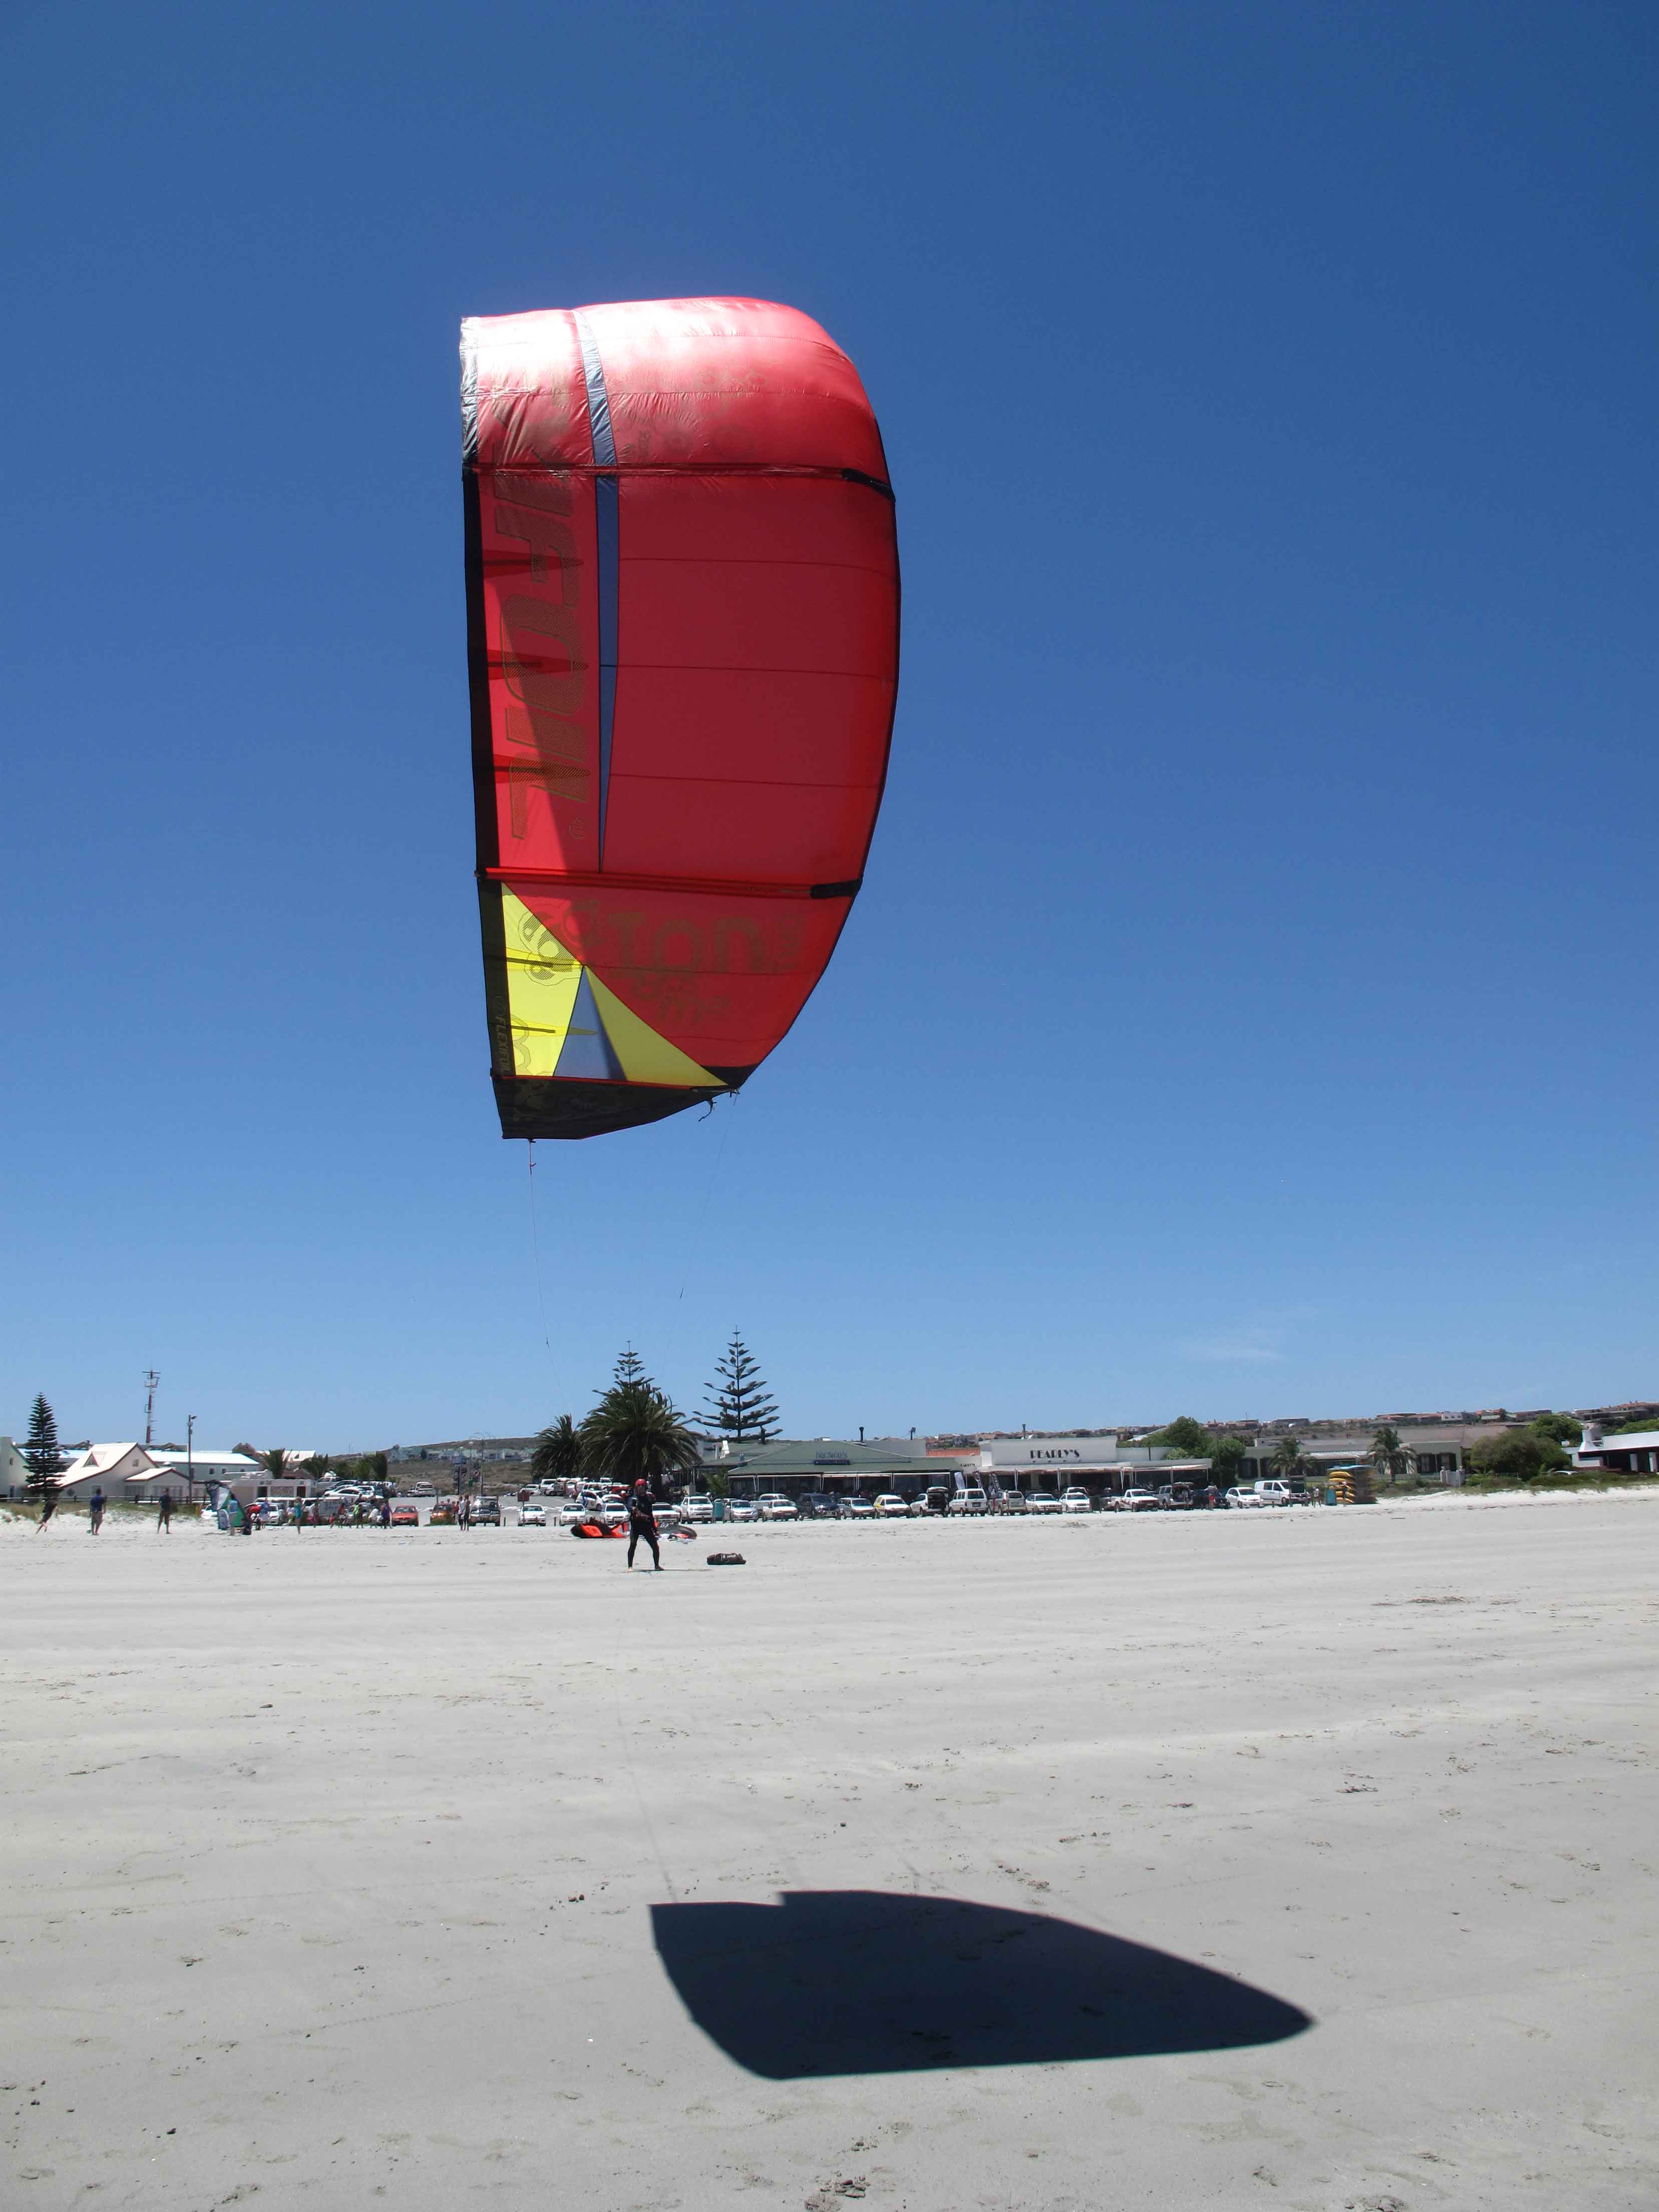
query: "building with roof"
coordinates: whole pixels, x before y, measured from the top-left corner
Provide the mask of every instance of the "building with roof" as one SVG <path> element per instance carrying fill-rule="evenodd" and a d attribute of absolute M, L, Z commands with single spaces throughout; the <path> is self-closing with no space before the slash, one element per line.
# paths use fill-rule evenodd
<path fill-rule="evenodd" d="M 1475 1443 L 1513 1425 L 1476 1422 L 1444 1425 L 1419 1422 L 1400 1431 L 1401 1447 L 1411 1454 L 1418 1475 L 1451 1486 L 1462 1483 L 1469 1451 Z M 1340 1432 L 1322 1425 L 1317 1431 L 1297 1430 L 1305 1459 L 1327 1471 L 1368 1460 L 1379 1426 L 1395 1425 L 1380 1423 Z M 1273 1474 L 1272 1454 L 1288 1431 L 1282 1425 L 1246 1438 L 1246 1455 L 1241 1465 L 1240 1480 L 1251 1480 Z"/>
<path fill-rule="evenodd" d="M 0 1494 L 10 1501 L 25 1497 L 30 1479 L 30 1470 L 22 1453 L 10 1437 L 0 1437 Z"/>
<path fill-rule="evenodd" d="M 981 1441 L 978 1455 L 979 1480 L 993 1498 L 1011 1491 L 1028 1494 L 1079 1486 L 1096 1498 L 1151 1483 L 1200 1484 L 1208 1479 L 1212 1461 L 1185 1456 L 1175 1446 L 1125 1443 L 1115 1431 L 989 1437 Z"/>
<path fill-rule="evenodd" d="M 149 1447 L 147 1455 L 181 1498 L 193 1496 L 198 1490 L 210 1493 L 216 1484 L 228 1486 L 256 1484 L 264 1472 L 258 1461 L 233 1449 L 196 1446 L 186 1448 L 170 1445 Z M 309 1453 L 289 1455 L 290 1461 L 305 1461 L 314 1455 Z M 158 1481 L 148 1494 L 155 1495 L 166 1484 Z"/>
<path fill-rule="evenodd" d="M 108 1498 L 128 1498 L 143 1493 L 134 1486 L 150 1481 L 161 1470 L 144 1446 L 133 1441 L 88 1445 L 53 1480 L 63 1497 L 87 1499 L 94 1490 L 101 1488 Z"/>
<path fill-rule="evenodd" d="M 148 1447 L 132 1441 L 87 1445 L 54 1480 L 64 1497 L 85 1499 L 99 1486 L 110 1499 L 154 1500 L 166 1489 L 181 1499 L 220 1486 L 238 1487 L 251 1495 L 262 1470 L 255 1460 L 233 1450 L 210 1448 L 190 1452 L 172 1447 Z"/>
<path fill-rule="evenodd" d="M 951 1481 L 957 1472 L 974 1468 L 975 1455 L 965 1453 L 953 1460 L 921 1451 L 908 1438 L 865 1441 L 820 1438 L 762 1443 L 732 1442 L 726 1453 L 705 1465 L 725 1472 L 732 1494 L 740 1497 L 779 1494 L 790 1498 L 808 1492 L 853 1496 L 892 1492 L 907 1496 L 920 1493 L 932 1484 Z"/>
<path fill-rule="evenodd" d="M 1593 1422 L 1585 1425 L 1582 1445 L 1570 1453 L 1574 1468 L 1633 1474 L 1659 1474 L 1659 1427 L 1603 1437 L 1600 1425 Z"/>

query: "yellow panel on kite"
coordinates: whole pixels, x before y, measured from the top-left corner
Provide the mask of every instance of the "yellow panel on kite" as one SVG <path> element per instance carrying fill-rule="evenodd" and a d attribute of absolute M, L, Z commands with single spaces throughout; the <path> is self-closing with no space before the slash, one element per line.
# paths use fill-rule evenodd
<path fill-rule="evenodd" d="M 518 1076 L 553 1076 L 566 1037 L 581 978 L 580 964 L 512 892 L 501 892 L 509 1018 L 511 1025 L 514 1073 Z"/>
<path fill-rule="evenodd" d="M 590 969 L 587 979 L 611 1044 L 628 1080 L 661 1085 L 707 1088 L 720 1084 L 718 1079 L 655 1030 L 629 1008 Z"/>

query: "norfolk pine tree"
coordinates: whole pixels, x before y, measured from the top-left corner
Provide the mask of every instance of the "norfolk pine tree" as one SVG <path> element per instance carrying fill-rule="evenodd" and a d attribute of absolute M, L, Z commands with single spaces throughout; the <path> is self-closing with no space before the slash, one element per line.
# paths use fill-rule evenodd
<path fill-rule="evenodd" d="M 717 1364 L 716 1377 L 704 1387 L 711 1405 L 697 1416 L 704 1425 L 736 1441 L 750 1437 L 764 1443 L 778 1432 L 778 1413 L 766 1382 L 738 1333 L 735 1331 L 724 1356 Z"/>
<path fill-rule="evenodd" d="M 42 1393 L 38 1395 L 31 1410 L 28 1428 L 22 1455 L 31 1473 L 27 1490 L 33 1500 L 44 1507 L 52 1478 L 63 1471 L 65 1463 L 59 1449 L 54 1412 Z"/>

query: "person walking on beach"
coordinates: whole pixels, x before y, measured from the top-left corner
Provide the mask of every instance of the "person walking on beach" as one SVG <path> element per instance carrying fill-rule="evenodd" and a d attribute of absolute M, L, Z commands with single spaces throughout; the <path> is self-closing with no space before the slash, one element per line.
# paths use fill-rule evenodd
<path fill-rule="evenodd" d="M 100 1533 L 106 1500 L 100 1486 L 96 1486 L 89 1499 L 89 1534 L 94 1536 Z"/>
<path fill-rule="evenodd" d="M 51 1520 L 57 1508 L 59 1494 L 55 1486 L 48 1481 L 42 1491 L 40 1515 L 37 1523 L 37 1534 L 42 1531 Z"/>
<path fill-rule="evenodd" d="M 173 1505 L 170 1491 L 164 1489 L 158 1500 L 158 1533 L 170 1534 Z"/>
<path fill-rule="evenodd" d="M 627 1502 L 629 1531 L 627 1566 L 632 1569 L 636 1547 L 641 1538 L 649 1547 L 655 1571 L 662 1571 L 653 1500 L 644 1478 L 636 1481 Z"/>

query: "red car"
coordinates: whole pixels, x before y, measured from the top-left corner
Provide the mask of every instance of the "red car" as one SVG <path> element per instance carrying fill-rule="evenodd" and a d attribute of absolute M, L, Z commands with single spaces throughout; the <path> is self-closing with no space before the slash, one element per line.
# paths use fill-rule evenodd
<path fill-rule="evenodd" d="M 393 1527 L 417 1527 L 421 1524 L 418 1507 L 410 1503 L 400 1503 L 392 1505 L 390 1515 L 390 1524 Z"/>

